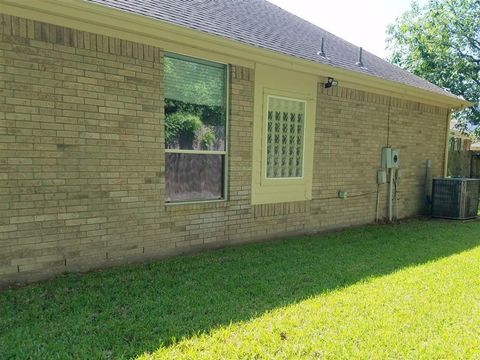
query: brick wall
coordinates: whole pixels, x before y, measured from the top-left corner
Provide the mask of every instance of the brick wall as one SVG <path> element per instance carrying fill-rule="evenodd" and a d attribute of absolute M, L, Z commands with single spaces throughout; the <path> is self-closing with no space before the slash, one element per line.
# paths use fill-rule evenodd
<path fill-rule="evenodd" d="M 230 65 L 230 89 L 228 198 L 226 202 L 165 206 L 164 173 L 162 51 L 154 47 L 3 15 L 0 24 L 0 285 L 15 281 L 31 281 L 65 271 L 85 270 L 129 261 L 156 258 L 217 246 L 318 231 L 330 228 L 374 222 L 377 195 L 376 172 L 380 163 L 380 149 L 387 144 L 400 148 L 404 177 L 399 187 L 399 216 L 403 217 L 418 213 L 423 207 L 424 160 L 433 159 L 433 174 L 440 175 L 442 171 L 446 110 L 339 87 L 326 91 L 319 85 L 312 201 L 270 205 L 251 205 L 252 126 L 253 116 L 254 70 Z M 379 188 L 379 216 L 385 217 L 386 185 Z M 336 197 L 338 190 L 349 191 L 350 199 L 342 200 Z"/>
<path fill-rule="evenodd" d="M 381 149 L 387 145 L 400 149 L 400 159 L 401 177 L 397 190 L 398 217 L 403 218 L 419 214 L 425 207 L 425 186 L 426 160 L 432 160 L 432 167 L 429 173 L 429 180 L 432 175 L 439 176 L 443 174 L 446 123 L 447 113 L 445 109 L 351 89 L 339 87 L 326 89 L 319 85 L 318 92 L 314 179 L 312 212 L 317 215 L 322 227 L 335 227 L 343 225 L 368 223 L 375 219 L 377 206 L 377 187 L 376 178 L 381 160 Z M 379 185 L 378 216 L 381 220 L 386 217 L 387 185 Z M 335 198 L 338 190 L 349 191 L 349 198 L 345 200 Z"/>
<path fill-rule="evenodd" d="M 158 242 L 158 235 L 165 225 L 158 217 L 163 198 L 162 86 L 162 58 L 159 49 L 25 20 L 4 16 L 2 21 L 0 103 L 2 111 L 0 143 L 1 189 L 0 244 L 0 276 L 34 273 L 58 272 L 70 268 L 88 268 L 98 263 L 143 253 L 145 246 Z"/>

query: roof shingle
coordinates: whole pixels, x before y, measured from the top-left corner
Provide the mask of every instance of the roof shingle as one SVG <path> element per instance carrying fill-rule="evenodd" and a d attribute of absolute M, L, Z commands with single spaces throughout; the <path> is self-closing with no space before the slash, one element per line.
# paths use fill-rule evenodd
<path fill-rule="evenodd" d="M 453 96 L 448 92 L 429 82 L 364 50 L 363 53 L 363 67 L 358 66 L 359 51 L 358 47 L 264 0 L 84 0 L 94 3 L 156 19 L 162 21 L 219 36 L 258 47 L 275 51 L 284 54 L 365 74 L 411 86 L 444 95 Z M 324 47 L 326 58 L 318 55 L 322 38 L 324 38 Z"/>

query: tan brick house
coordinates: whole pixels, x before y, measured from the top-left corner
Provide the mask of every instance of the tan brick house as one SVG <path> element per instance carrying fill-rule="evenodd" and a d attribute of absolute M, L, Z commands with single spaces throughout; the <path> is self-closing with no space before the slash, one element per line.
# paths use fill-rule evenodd
<path fill-rule="evenodd" d="M 66 271 L 84 270 L 131 261 L 174 255 L 215 246 L 293 235 L 373 222 L 388 216 L 387 195 L 390 183 L 378 180 L 383 147 L 399 148 L 401 172 L 396 172 L 396 192 L 392 201 L 396 218 L 416 215 L 424 209 L 426 191 L 425 164 L 431 159 L 430 176 L 444 175 L 450 112 L 468 103 L 263 0 L 217 1 L 143 0 L 0 0 L 0 284 L 43 278 Z"/>

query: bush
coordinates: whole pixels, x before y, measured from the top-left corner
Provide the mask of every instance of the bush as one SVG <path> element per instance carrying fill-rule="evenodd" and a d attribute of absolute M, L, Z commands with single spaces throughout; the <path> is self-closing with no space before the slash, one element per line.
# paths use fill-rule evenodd
<path fill-rule="evenodd" d="M 181 112 L 166 115 L 165 128 L 165 140 L 168 148 L 174 148 L 178 146 L 183 149 L 192 149 L 195 138 L 196 132 L 203 126 L 199 116 L 193 114 Z"/>
<path fill-rule="evenodd" d="M 216 139 L 216 135 L 213 129 L 209 127 L 206 127 L 202 133 L 203 134 L 199 134 L 200 139 L 199 140 L 201 149 L 204 150 L 208 150 L 215 145 Z"/>

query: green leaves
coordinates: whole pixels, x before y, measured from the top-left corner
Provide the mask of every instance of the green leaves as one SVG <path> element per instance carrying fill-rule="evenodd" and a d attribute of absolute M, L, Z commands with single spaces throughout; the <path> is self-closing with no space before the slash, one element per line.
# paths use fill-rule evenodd
<path fill-rule="evenodd" d="M 165 140 L 168 148 L 178 146 L 182 149 L 193 149 L 193 142 L 197 131 L 203 126 L 199 116 L 193 114 L 180 112 L 177 112 L 172 114 L 167 115 L 165 121 Z"/>
<path fill-rule="evenodd" d="M 456 113 L 454 116 L 464 128 L 468 125 L 480 125 L 480 0 L 431 0 L 425 7 L 421 7 L 416 3 L 412 3 L 412 8 L 401 16 L 387 29 L 388 37 L 388 48 L 391 52 L 390 61 L 439 86 L 474 103 L 475 107 Z"/>

